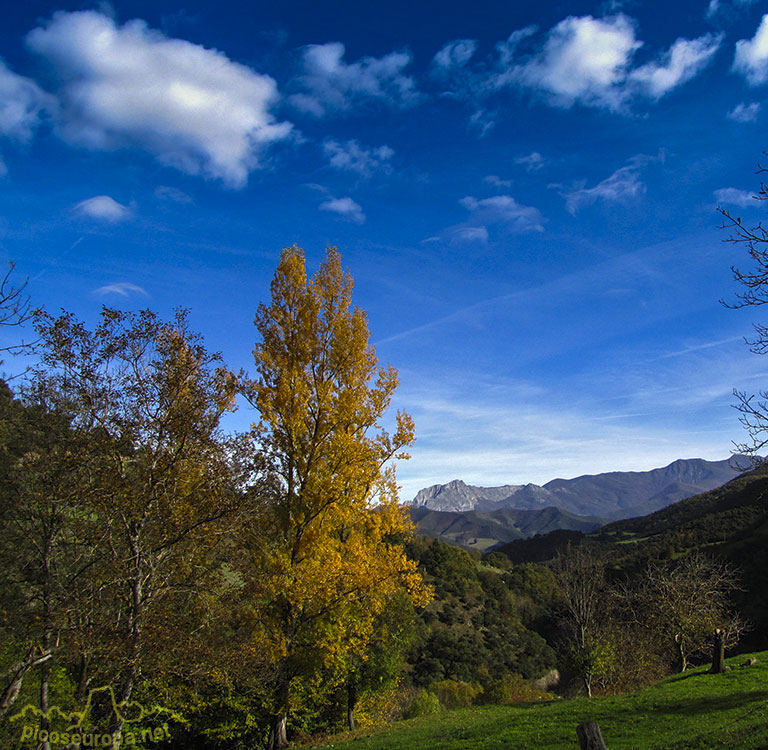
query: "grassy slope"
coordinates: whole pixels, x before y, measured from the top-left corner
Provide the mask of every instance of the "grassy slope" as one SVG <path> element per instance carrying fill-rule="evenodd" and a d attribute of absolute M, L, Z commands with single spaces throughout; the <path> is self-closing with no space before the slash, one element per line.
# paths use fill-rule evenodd
<path fill-rule="evenodd" d="M 757 750 L 768 748 L 768 652 L 757 654 L 758 663 L 748 668 L 740 667 L 747 657 L 743 655 L 727 660 L 734 670 L 723 675 L 708 675 L 705 667 L 671 677 L 636 694 L 620 697 L 566 700 L 543 704 L 516 706 L 482 706 L 442 713 L 438 716 L 403 721 L 375 733 L 358 732 L 347 740 L 332 740 L 316 747 L 332 747 L 338 750 L 475 750 L 479 748 L 486 750 L 573 750 L 578 747 L 575 728 L 584 720 L 598 721 L 608 750 L 710 750 L 714 748 Z"/>

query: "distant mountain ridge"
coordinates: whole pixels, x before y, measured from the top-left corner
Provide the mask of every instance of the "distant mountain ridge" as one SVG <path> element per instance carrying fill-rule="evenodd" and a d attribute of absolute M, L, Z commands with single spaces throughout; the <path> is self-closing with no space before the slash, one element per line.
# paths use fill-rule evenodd
<path fill-rule="evenodd" d="M 648 514 L 688 497 L 717 488 L 751 467 L 749 458 L 740 455 L 719 461 L 709 461 L 702 459 L 679 459 L 664 467 L 642 472 L 612 472 L 594 475 L 585 475 L 570 479 L 554 479 L 542 486 L 531 484 L 480 487 L 469 485 L 458 479 L 442 485 L 436 485 L 420 490 L 411 502 L 411 506 L 436 511 L 458 513 L 477 512 L 488 513 L 503 509 L 536 510 L 553 507 L 574 515 L 616 520 Z"/>

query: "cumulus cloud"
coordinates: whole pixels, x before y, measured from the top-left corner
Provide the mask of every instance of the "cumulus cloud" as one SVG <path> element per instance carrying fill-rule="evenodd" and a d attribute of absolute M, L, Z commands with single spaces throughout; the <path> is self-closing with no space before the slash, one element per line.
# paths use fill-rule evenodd
<path fill-rule="evenodd" d="M 630 20 L 622 14 L 605 19 L 596 19 L 591 16 L 569 17 L 558 23 L 550 32 L 542 51 L 526 63 L 513 69 L 513 77 L 525 85 L 547 93 L 554 104 L 568 108 L 577 102 L 619 109 L 625 100 L 621 85 L 634 52 L 643 44 L 636 40 L 634 28 Z"/>
<path fill-rule="evenodd" d="M 366 218 L 360 205 L 347 196 L 342 198 L 332 198 L 320 204 L 319 209 L 325 211 L 334 213 L 345 219 L 353 222 L 363 224 Z"/>
<path fill-rule="evenodd" d="M 544 164 L 544 160 L 541 154 L 537 152 L 531 152 L 533 153 L 515 159 L 515 163 L 524 166 L 527 171 L 532 172 L 537 171 L 542 168 Z"/>
<path fill-rule="evenodd" d="M 472 213 L 474 222 L 480 225 L 493 224 L 504 224 L 515 231 L 524 232 L 532 231 L 539 232 L 544 231 L 542 214 L 537 208 L 520 204 L 510 195 L 498 195 L 479 200 L 471 196 L 467 196 L 459 201 L 462 206 Z"/>
<path fill-rule="evenodd" d="M 395 151 L 387 145 L 371 148 L 362 147 L 359 142 L 353 139 L 342 143 L 333 139 L 329 139 L 324 142 L 323 147 L 325 154 L 329 159 L 329 164 L 337 169 L 356 172 L 364 177 L 370 177 L 373 172 L 379 170 L 389 174 L 392 170 L 391 161 Z"/>
<path fill-rule="evenodd" d="M 299 110 L 318 117 L 331 113 L 343 112 L 367 100 L 376 100 L 395 106 L 405 107 L 416 103 L 420 98 L 413 80 L 402 72 L 412 61 L 411 53 L 404 51 L 392 52 L 380 58 L 366 57 L 356 62 L 347 63 L 343 60 L 345 48 L 342 43 L 332 42 L 320 45 L 310 45 L 303 52 L 303 73 L 298 82 L 304 90 L 290 97 L 290 102 Z"/>
<path fill-rule="evenodd" d="M 54 98 L 40 89 L 34 81 L 15 74 L 0 59 L 0 135 L 9 137 L 22 141 L 29 140 L 40 121 L 43 111 L 54 111 L 56 106 Z"/>
<path fill-rule="evenodd" d="M 130 218 L 132 212 L 130 208 L 119 203 L 107 195 L 101 195 L 82 201 L 73 207 L 74 212 L 80 215 L 99 221 L 104 221 L 110 223 L 116 223 Z"/>
<path fill-rule="evenodd" d="M 749 104 L 741 103 L 739 104 L 732 110 L 727 113 L 727 117 L 737 122 L 745 123 L 756 121 L 760 110 L 760 103 L 754 102 Z"/>
<path fill-rule="evenodd" d="M 619 14 L 602 18 L 569 16 L 554 26 L 547 34 L 543 46 L 521 63 L 517 50 L 521 41 L 535 33 L 535 28 L 529 27 L 512 35 L 507 41 L 497 45 L 497 72 L 489 79 L 489 87 L 495 89 L 510 85 L 526 87 L 539 92 L 554 106 L 569 108 L 576 104 L 604 108 L 619 112 L 627 110 L 629 103 L 639 95 L 657 99 L 694 77 L 706 66 L 721 44 L 723 35 L 708 34 L 692 40 L 678 39 L 659 59 L 633 68 L 634 55 L 644 44 L 636 36 L 635 24 L 627 15 Z"/>
<path fill-rule="evenodd" d="M 133 294 L 137 294 L 148 297 L 148 293 L 140 286 L 127 282 L 121 282 L 98 287 L 93 293 L 101 296 L 116 295 L 126 298 Z"/>
<path fill-rule="evenodd" d="M 709 63 L 721 44 L 724 35 L 707 34 L 694 40 L 677 39 L 672 46 L 662 57 L 661 62 L 650 62 L 632 71 L 630 80 L 639 84 L 651 98 L 659 99 L 671 90 L 693 78 Z"/>
<path fill-rule="evenodd" d="M 46 26 L 33 29 L 26 38 L 28 48 L 47 60 L 57 77 L 60 106 L 57 131 L 66 141 L 95 149 L 110 149 L 127 146 L 145 148 L 162 163 L 191 174 L 199 174 L 218 179 L 233 187 L 243 187 L 250 171 L 258 167 L 260 154 L 265 145 L 289 137 L 291 124 L 276 122 L 270 110 L 279 98 L 275 81 L 227 58 L 223 53 L 182 40 L 169 38 L 136 19 L 118 28 L 112 19 L 95 11 L 57 12 Z"/>
<path fill-rule="evenodd" d="M 733 65 L 733 70 L 744 75 L 751 86 L 756 86 L 768 82 L 768 14 L 765 14 L 752 40 L 740 40 L 736 42 L 736 50 Z"/>
<path fill-rule="evenodd" d="M 753 207 L 755 203 L 754 193 L 730 187 L 717 190 L 713 193 L 718 204 L 729 204 L 744 207 Z"/>
<path fill-rule="evenodd" d="M 582 186 L 562 194 L 566 201 L 566 208 L 573 216 L 582 208 L 601 200 L 611 203 L 627 203 L 645 192 L 646 188 L 639 175 L 640 168 L 649 161 L 648 157 L 637 156 L 633 158 L 626 166 L 622 167 L 593 187 L 589 188 Z"/>

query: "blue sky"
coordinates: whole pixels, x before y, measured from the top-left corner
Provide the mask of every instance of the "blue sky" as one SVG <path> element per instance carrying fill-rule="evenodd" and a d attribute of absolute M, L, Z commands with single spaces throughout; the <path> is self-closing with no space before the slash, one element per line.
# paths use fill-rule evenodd
<path fill-rule="evenodd" d="M 680 457 L 723 458 L 743 436 L 731 391 L 764 388 L 765 363 L 743 345 L 760 310 L 728 310 L 718 303 L 736 292 L 728 267 L 746 263 L 744 249 L 726 242 L 715 208 L 720 204 L 756 224 L 765 212 L 750 196 L 760 187 L 756 167 L 768 145 L 768 3 L 752 0 L 688 0 L 681 2 L 354 2 L 206 3 L 131 2 L 59 4 L 30 0 L 5 7 L 0 28 L 0 249 L 39 306 L 69 309 L 93 324 L 102 304 L 169 313 L 176 305 L 191 307 L 193 324 L 233 368 L 248 367 L 256 333 L 252 316 L 267 292 L 281 247 L 298 243 L 314 270 L 328 244 L 337 245 L 356 282 L 355 301 L 367 311 L 379 359 L 399 369 L 402 382 L 393 405 L 414 415 L 419 440 L 398 471 L 405 500 L 423 486 L 458 478 L 477 484 L 536 482 L 602 471 L 650 469 Z M 255 417 L 242 409 L 229 424 L 243 428 Z"/>

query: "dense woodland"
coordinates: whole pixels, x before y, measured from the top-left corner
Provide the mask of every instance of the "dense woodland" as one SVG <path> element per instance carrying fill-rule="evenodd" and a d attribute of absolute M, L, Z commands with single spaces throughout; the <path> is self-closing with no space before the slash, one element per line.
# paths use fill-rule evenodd
<path fill-rule="evenodd" d="M 398 501 L 394 462 L 414 439 L 414 424 L 405 412 L 389 417 L 398 373 L 377 363 L 363 312 L 352 305 L 352 281 L 334 248 L 314 276 L 307 278 L 303 253 L 296 247 L 284 251 L 272 282 L 270 302 L 257 310 L 253 374 L 231 372 L 190 328 L 183 310 L 167 322 L 150 312 L 128 313 L 105 308 L 94 331 L 68 313 L 55 317 L 18 306 L 18 289 L 5 294 L 6 310 L 34 317 L 36 365 L 0 389 L 0 742 L 3 747 L 71 745 L 75 734 L 121 735 L 123 745 L 213 749 L 279 747 L 315 735 L 478 703 L 547 700 L 559 695 L 616 693 L 647 684 L 670 672 L 711 661 L 715 671 L 722 667 L 722 651 L 742 643 L 764 648 L 768 603 L 759 587 L 766 560 L 768 478 L 757 472 L 642 519 L 616 522 L 590 535 L 561 531 L 498 548 L 484 557 L 414 534 L 408 515 Z M 255 427 L 248 434 L 224 434 L 219 420 L 239 402 L 253 409 Z"/>

